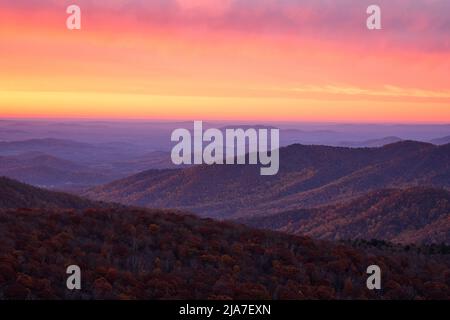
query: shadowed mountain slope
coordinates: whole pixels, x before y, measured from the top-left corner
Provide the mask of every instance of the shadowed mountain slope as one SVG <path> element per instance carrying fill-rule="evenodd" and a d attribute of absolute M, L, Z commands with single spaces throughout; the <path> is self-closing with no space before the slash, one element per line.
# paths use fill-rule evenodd
<path fill-rule="evenodd" d="M 112 205 L 81 198 L 80 197 L 64 193 L 49 191 L 31 186 L 5 177 L 0 177 L 0 208 L 59 208 L 80 209 L 84 209 L 92 207 L 110 207 Z"/>
<path fill-rule="evenodd" d="M 219 218 L 233 218 L 254 215 L 263 215 L 295 209 L 313 207 L 348 200 L 374 190 L 386 188 L 401 188 L 417 186 L 450 188 L 450 145 L 436 146 L 431 144 L 409 141 L 404 141 L 377 148 L 352 148 L 294 145 L 280 149 L 280 170 L 276 176 L 260 176 L 260 165 L 226 165 L 198 166 L 177 170 L 151 170 L 89 190 L 86 195 L 96 200 L 113 201 L 146 207 L 177 208 L 191 210 L 201 215 Z"/>
<path fill-rule="evenodd" d="M 422 188 L 417 187 L 404 190 L 391 189 L 375 191 L 346 203 L 311 209 L 303 209 L 262 217 L 244 218 L 237 221 L 255 227 L 276 230 L 296 234 L 302 234 L 317 238 L 333 240 L 344 239 L 380 239 L 400 243 L 445 243 L 450 244 L 450 192 L 442 189 Z"/>

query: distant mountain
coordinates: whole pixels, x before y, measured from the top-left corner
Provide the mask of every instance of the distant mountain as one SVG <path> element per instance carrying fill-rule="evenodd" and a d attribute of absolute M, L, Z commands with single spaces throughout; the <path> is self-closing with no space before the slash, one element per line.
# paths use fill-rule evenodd
<path fill-rule="evenodd" d="M 12 141 L 0 142 L 0 148 L 3 153 L 7 152 L 28 151 L 31 149 L 35 149 L 35 151 L 45 150 L 59 148 L 57 149 L 72 148 L 76 148 L 80 149 L 93 148 L 89 144 L 68 140 L 49 138 L 42 139 L 34 139 L 19 141 Z"/>
<path fill-rule="evenodd" d="M 313 207 L 347 200 L 378 189 L 387 188 L 402 188 L 416 186 L 450 187 L 450 145 L 439 146 L 411 141 L 405 141 L 378 148 L 352 148 L 294 145 L 280 149 L 280 172 L 274 176 L 260 176 L 259 165 L 230 165 L 197 166 L 179 170 L 151 170 L 89 190 L 85 195 L 94 199 L 108 201 L 118 201 L 122 203 L 149 207 L 180 208 L 193 211 L 204 216 L 220 218 L 233 218 L 254 215 L 262 215 L 296 209 Z"/>
<path fill-rule="evenodd" d="M 349 239 L 380 239 L 398 243 L 445 243 L 450 244 L 450 192 L 446 190 L 419 187 L 404 190 L 394 189 L 375 191 L 351 201 L 340 204 L 318 208 L 296 210 L 264 217 L 244 218 L 237 221 L 255 227 L 311 236 L 316 238 L 332 240 Z"/>
<path fill-rule="evenodd" d="M 173 145 L 169 138 L 172 131 L 177 128 L 192 128 L 192 121 L 132 121 L 126 120 L 122 121 L 72 120 L 12 120 L 0 119 L 0 138 L 6 141 L 42 138 L 52 138 L 86 142 L 90 144 L 108 143 L 112 141 L 130 143 L 147 147 L 145 153 L 155 150 L 169 151 Z M 337 146 L 340 141 L 355 141 L 355 136 L 361 141 L 379 138 L 381 132 L 386 136 L 395 136 L 410 140 L 428 141 L 434 138 L 450 134 L 450 124 L 444 124 L 419 124 L 368 124 L 344 123 L 278 122 L 241 122 L 236 125 L 236 121 L 216 122 L 204 122 L 204 128 L 213 128 L 233 127 L 245 125 L 249 127 L 280 127 L 280 145 L 284 146 L 298 143 L 312 145 L 328 145 Z"/>
<path fill-rule="evenodd" d="M 0 171 L 8 167 L 12 167 L 15 163 L 18 166 L 24 165 L 25 166 L 30 166 L 37 163 L 44 165 L 50 166 L 56 169 L 60 169 L 67 170 L 65 169 L 74 170 L 80 170 L 84 168 L 83 166 L 68 160 L 57 158 L 57 157 L 40 152 L 36 151 L 32 151 L 10 156 L 0 156 Z"/>
<path fill-rule="evenodd" d="M 90 186 L 108 182 L 120 176 L 98 170 L 63 159 L 53 156 L 38 152 L 30 152 L 13 156 L 0 156 L 0 176 L 5 176 L 26 183 L 49 188 L 57 188 L 84 185 Z"/>
<path fill-rule="evenodd" d="M 97 207 L 110 207 L 113 205 L 92 201 L 68 194 L 58 192 L 54 192 L 30 186 L 8 178 L 0 177 L 0 208 L 53 208 L 76 209 L 83 209 Z"/>
<path fill-rule="evenodd" d="M 23 182 L 46 188 L 62 190 L 78 190 L 109 182 L 152 168 L 161 169 L 174 167 L 171 161 L 170 152 L 150 151 L 143 147 L 123 142 L 114 142 L 91 144 L 68 140 L 44 138 L 20 141 L 0 142 L 0 174 Z"/>
<path fill-rule="evenodd" d="M 447 137 L 444 137 L 436 139 L 431 140 L 430 143 L 437 145 L 442 145 L 449 144 L 450 142 L 450 136 L 445 136 Z"/>
<path fill-rule="evenodd" d="M 127 159 L 137 153 L 135 152 L 132 146 L 121 144 L 92 144 L 69 140 L 46 138 L 41 139 L 34 139 L 19 141 L 0 142 L 0 156 L 14 156 L 29 152 L 39 152 L 63 159 L 68 160 L 86 165 L 95 164 L 104 161 L 108 161 L 112 159 Z"/>
<path fill-rule="evenodd" d="M 228 129 L 234 130 L 237 129 L 241 129 L 245 130 L 252 129 L 256 130 L 265 129 L 269 129 L 267 130 L 273 129 L 277 129 L 277 127 L 268 125 L 254 124 L 256 125 L 230 125 L 224 126 L 218 129 L 221 130 L 223 132 Z"/>
<path fill-rule="evenodd" d="M 280 129 L 280 146 L 286 146 L 294 144 L 317 145 L 336 145 L 341 139 L 345 139 L 347 135 L 337 131 L 329 130 L 305 130 L 290 128 Z"/>
<path fill-rule="evenodd" d="M 171 153 L 164 151 L 154 151 L 148 153 L 131 158 L 128 160 L 118 161 L 112 163 L 112 170 L 123 173 L 133 171 L 136 173 L 141 172 L 149 168 L 156 169 L 160 169 L 179 168 L 179 166 L 174 165 L 171 159 Z"/>
<path fill-rule="evenodd" d="M 91 209 L 77 213 L 46 209 L 34 210 L 0 210 L 0 298 L 5 299 L 47 300 L 52 299 L 190 299 L 232 299 L 237 300 L 296 299 L 448 299 L 450 292 L 448 281 L 449 260 L 446 254 L 448 247 L 398 247 L 379 241 L 369 243 L 363 246 L 312 240 L 308 238 L 257 230 L 236 224 L 200 219 L 186 214 L 160 210 L 128 209 Z M 82 290 L 68 291 L 66 285 L 66 267 L 71 264 L 82 265 Z M 368 290 L 366 286 L 366 268 L 374 263 L 382 268 L 382 290 Z"/>
<path fill-rule="evenodd" d="M 366 140 L 367 141 L 353 142 L 341 142 L 339 145 L 343 147 L 354 147 L 352 148 L 359 147 L 357 148 L 368 147 L 372 148 L 375 147 L 381 147 L 390 144 L 402 141 L 403 139 L 394 136 L 390 136 L 385 138 Z"/>

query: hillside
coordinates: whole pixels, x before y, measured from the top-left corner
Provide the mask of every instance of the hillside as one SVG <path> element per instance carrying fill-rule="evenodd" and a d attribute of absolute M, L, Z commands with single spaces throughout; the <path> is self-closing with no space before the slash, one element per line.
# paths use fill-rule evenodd
<path fill-rule="evenodd" d="M 364 141 L 352 142 L 343 142 L 339 144 L 340 146 L 345 147 L 354 147 L 358 148 L 367 147 L 381 147 L 390 144 L 399 142 L 403 140 L 401 138 L 393 136 L 388 136 L 390 137 L 386 137 L 377 139 L 372 139 Z"/>
<path fill-rule="evenodd" d="M 445 190 L 428 188 L 411 188 L 404 190 L 389 189 L 372 192 L 349 202 L 320 208 L 296 210 L 264 217 L 245 218 L 237 221 L 255 227 L 276 230 L 296 234 L 308 235 L 315 238 L 332 240 L 347 239 L 381 239 L 398 243 L 445 243 L 450 244 L 450 192 Z"/>
<path fill-rule="evenodd" d="M 111 181 L 112 177 L 119 175 L 114 175 L 87 167 L 74 162 L 63 159 L 50 155 L 38 152 L 28 152 L 23 154 L 6 156 L 0 156 L 0 176 L 5 176 L 25 183 L 48 188 L 58 187 L 83 186 L 85 185 L 90 186 Z"/>
<path fill-rule="evenodd" d="M 59 139 L 45 138 L 16 141 L 0 141 L 0 175 L 29 184 L 50 189 L 77 191 L 114 181 L 149 169 L 161 169 L 174 167 L 171 161 L 170 152 L 156 151 L 149 151 L 146 147 L 124 142 L 90 143 Z"/>
<path fill-rule="evenodd" d="M 429 142 L 435 144 L 437 145 L 441 145 L 448 144 L 450 143 L 450 136 L 445 136 L 445 137 L 434 139 Z"/>
<path fill-rule="evenodd" d="M 85 195 L 93 199 L 109 201 L 114 200 L 122 203 L 148 207 L 179 208 L 193 211 L 201 215 L 218 218 L 233 218 L 254 215 L 261 215 L 334 203 L 360 196 L 368 192 L 384 188 L 400 188 L 416 186 L 450 187 L 450 145 L 438 146 L 421 142 L 404 141 L 378 148 L 352 148 L 294 145 L 280 149 L 280 172 L 275 176 L 260 176 L 259 166 L 246 165 L 232 166 L 222 165 L 198 166 L 177 170 L 151 170 L 89 190 Z"/>
<path fill-rule="evenodd" d="M 173 212 L 157 210 L 98 210 L 91 209 L 78 214 L 70 210 L 2 210 L 0 212 L 0 299 L 294 299 L 450 299 L 450 260 L 445 248 L 420 253 L 407 248 L 393 247 L 388 244 L 351 247 L 347 244 L 336 244 L 266 231 L 260 231 L 226 222 L 215 222 Z M 382 270 L 382 291 L 375 292 L 366 289 L 366 267 L 376 263 Z M 70 291 L 66 289 L 66 267 L 73 264 L 80 266 L 82 273 L 82 291 Z"/>
<path fill-rule="evenodd" d="M 97 207 L 112 206 L 103 203 L 92 201 L 68 194 L 49 191 L 31 186 L 5 177 L 0 177 L 0 208 L 60 208 L 83 209 L 91 207 Z"/>

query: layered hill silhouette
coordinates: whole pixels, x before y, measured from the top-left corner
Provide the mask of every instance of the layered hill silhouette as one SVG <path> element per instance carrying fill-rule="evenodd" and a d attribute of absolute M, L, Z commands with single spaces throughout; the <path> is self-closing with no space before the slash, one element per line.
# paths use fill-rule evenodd
<path fill-rule="evenodd" d="M 138 173 L 144 170 L 171 168 L 176 167 L 171 161 L 169 152 L 157 151 L 147 152 L 144 147 L 124 142 L 90 143 L 59 139 L 44 138 L 16 141 L 0 142 L 0 176 L 5 176 L 22 182 L 49 189 L 78 191 L 94 186 L 106 183 Z"/>
<path fill-rule="evenodd" d="M 332 240 L 349 239 L 382 239 L 398 243 L 445 243 L 450 244 L 450 192 L 446 190 L 416 187 L 404 190 L 392 189 L 375 191 L 351 201 L 340 204 L 317 208 L 296 210 L 264 217 L 245 218 L 237 221 L 254 227 L 281 231 L 296 234 L 307 235 L 316 238 Z"/>
<path fill-rule="evenodd" d="M 402 139 L 398 137 L 392 136 L 388 136 L 390 137 L 386 137 L 378 139 L 373 139 L 357 142 L 344 142 L 340 143 L 340 146 L 345 147 L 360 147 L 358 148 L 365 147 L 381 147 L 389 144 L 396 143 L 402 141 Z"/>
<path fill-rule="evenodd" d="M 310 208 L 349 200 L 373 191 L 386 188 L 404 188 L 418 186 L 450 188 L 450 145 L 436 146 L 432 144 L 410 141 L 403 141 L 378 148 L 353 148 L 317 146 L 293 145 L 280 149 L 280 172 L 274 176 L 260 176 L 259 166 L 251 165 L 230 165 L 197 166 L 179 170 L 151 170 L 89 190 L 85 195 L 93 199 L 108 201 L 118 201 L 124 204 L 160 208 L 178 208 L 192 211 L 203 216 L 218 218 L 235 218 L 256 215 L 265 215 L 303 208 Z"/>
<path fill-rule="evenodd" d="M 432 143 L 438 145 L 442 145 L 450 143 L 450 136 L 445 136 L 445 137 L 434 139 L 430 141 Z"/>
<path fill-rule="evenodd" d="M 268 231 L 261 231 L 227 222 L 217 222 L 171 211 L 136 209 L 90 209 L 80 213 L 62 209 L 10 210 L 0 209 L 0 299 L 258 299 L 446 299 L 450 298 L 449 278 L 450 262 L 446 254 L 448 247 L 419 248 L 413 249 L 393 246 L 387 243 L 377 242 L 355 246 L 348 244 L 333 243 Z M 366 286 L 366 268 L 374 263 L 382 268 L 382 290 L 368 290 Z M 69 291 L 66 287 L 66 268 L 73 264 L 80 266 L 82 273 L 82 290 Z"/>
<path fill-rule="evenodd" d="M 4 208 L 8 209 L 15 208 L 45 208 L 49 209 L 53 208 L 78 209 L 76 210 L 94 207 L 112 207 L 112 205 L 96 201 L 93 201 L 69 194 L 50 191 L 38 188 L 4 177 L 0 177 L 0 208 Z"/>
<path fill-rule="evenodd" d="M 59 188 L 64 187 L 69 188 L 72 186 L 90 186 L 111 181 L 111 174 L 106 173 L 77 163 L 50 155 L 38 152 L 28 152 L 23 154 L 6 156 L 0 156 L 0 176 L 5 176 L 25 183 L 48 188 Z"/>
<path fill-rule="evenodd" d="M 382 241 L 332 242 L 265 230 L 259 230 L 240 224 L 202 219 L 185 212 L 171 210 L 127 208 L 90 201 L 66 194 L 47 191 L 4 178 L 0 178 L 0 299 L 282 299 L 448 299 L 450 295 L 450 272 L 449 247 L 444 245 L 423 246 L 419 245 L 405 247 Z M 436 190 L 414 191 L 404 196 L 411 204 L 407 209 L 413 209 L 415 201 L 421 206 L 418 210 L 436 203 L 439 198 L 439 206 L 428 213 L 429 217 L 437 217 L 448 208 L 448 191 L 434 198 L 427 194 Z M 73 264 L 81 266 L 83 277 L 83 290 L 73 292 L 66 289 L 66 267 Z M 366 290 L 366 266 L 378 264 L 383 271 L 383 288 L 379 291 Z M 372 207 L 374 202 L 385 202 L 399 191 L 388 190 L 367 200 L 361 207 Z"/>

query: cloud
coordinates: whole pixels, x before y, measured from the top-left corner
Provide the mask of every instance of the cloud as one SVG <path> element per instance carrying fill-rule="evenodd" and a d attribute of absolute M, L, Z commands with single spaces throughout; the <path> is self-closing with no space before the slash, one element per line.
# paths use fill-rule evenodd
<path fill-rule="evenodd" d="M 144 25 L 178 28 L 180 30 L 198 29 L 215 33 L 232 31 L 252 36 L 252 34 L 289 36 L 300 40 L 305 37 L 323 39 L 323 41 L 341 43 L 358 43 L 363 46 L 377 48 L 398 48 L 406 50 L 437 52 L 450 52 L 450 20 L 448 15 L 450 11 L 450 0 L 377 0 L 376 3 L 382 8 L 382 31 L 368 31 L 365 22 L 367 17 L 366 9 L 374 0 L 341 0 L 337 1 L 323 0 L 109 0 L 76 0 L 84 12 L 91 17 L 100 16 L 106 13 L 118 17 L 110 23 L 121 26 L 121 18 L 132 15 L 137 23 L 136 30 Z M 1 0 L 0 8 L 8 8 L 12 10 L 25 11 L 53 10 L 59 14 L 65 12 L 60 9 L 74 1 L 46 0 Z M 128 26 L 131 32 L 134 26 Z"/>
<path fill-rule="evenodd" d="M 397 97 L 420 98 L 437 98 L 450 99 L 450 91 L 425 90 L 416 88 L 406 88 L 390 85 L 385 85 L 378 89 L 371 89 L 354 86 L 332 85 L 317 86 L 315 85 L 308 85 L 306 86 L 302 86 L 287 88 L 271 88 L 271 90 L 288 92 L 303 93 L 312 93 L 329 94 L 366 96 L 387 97 Z"/>

